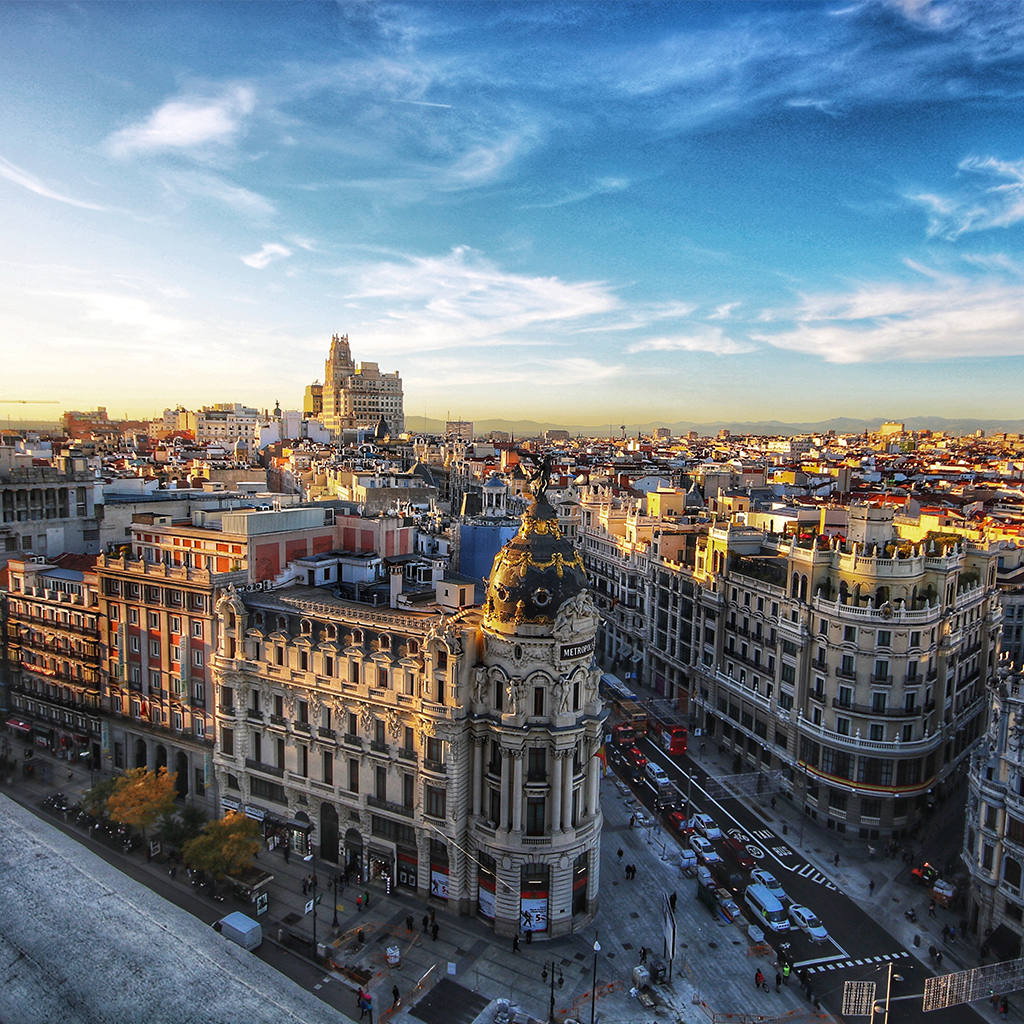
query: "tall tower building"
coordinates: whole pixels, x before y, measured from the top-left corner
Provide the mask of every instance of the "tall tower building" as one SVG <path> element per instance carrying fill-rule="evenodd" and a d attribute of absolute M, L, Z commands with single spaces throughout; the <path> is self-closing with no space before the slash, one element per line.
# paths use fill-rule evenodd
<path fill-rule="evenodd" d="M 322 391 L 322 410 L 324 424 L 330 432 L 340 434 L 343 430 L 375 429 L 383 417 L 391 436 L 404 432 L 404 416 L 402 383 L 398 372 L 381 373 L 376 362 L 354 362 L 350 350 L 348 336 L 334 334 L 325 366 L 325 376 Z"/>
<path fill-rule="evenodd" d="M 599 618 L 589 593 L 581 556 L 561 534 L 556 514 L 541 485 L 517 535 L 498 554 L 491 572 L 482 622 L 482 664 L 476 669 L 471 740 L 476 750 L 471 792 L 470 845 L 477 853 L 479 909 L 484 916 L 493 917 L 496 932 L 541 931 L 553 936 L 571 932 L 596 912 L 599 876 L 599 844 L 602 822 L 599 794 L 600 764 L 596 756 L 602 740 L 603 707 L 598 692 L 598 671 L 592 667 Z"/>

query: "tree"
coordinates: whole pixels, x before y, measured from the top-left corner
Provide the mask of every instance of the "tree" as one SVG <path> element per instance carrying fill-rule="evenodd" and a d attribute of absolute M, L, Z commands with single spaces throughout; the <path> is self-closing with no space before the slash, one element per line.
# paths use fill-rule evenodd
<path fill-rule="evenodd" d="M 260 827 L 252 818 L 235 811 L 230 811 L 221 819 L 209 822 L 200 835 L 185 844 L 182 851 L 185 862 L 191 867 L 218 878 L 228 875 L 238 875 L 250 869 L 260 847 Z"/>
<path fill-rule="evenodd" d="M 182 809 L 178 815 L 170 814 L 163 817 L 160 823 L 160 834 L 164 841 L 179 849 L 186 843 L 200 834 L 207 821 L 207 815 L 201 808 L 190 805 Z"/>
<path fill-rule="evenodd" d="M 108 800 L 121 781 L 120 777 L 116 776 L 100 780 L 81 796 L 80 807 L 94 817 L 101 818 L 107 814 L 107 804 Z"/>
<path fill-rule="evenodd" d="M 107 801 L 107 812 L 111 819 L 141 829 L 144 837 L 147 830 L 162 816 L 171 813 L 174 808 L 176 773 L 168 773 L 166 767 L 161 767 L 156 774 L 143 767 L 128 771 L 117 780 L 116 787 Z"/>

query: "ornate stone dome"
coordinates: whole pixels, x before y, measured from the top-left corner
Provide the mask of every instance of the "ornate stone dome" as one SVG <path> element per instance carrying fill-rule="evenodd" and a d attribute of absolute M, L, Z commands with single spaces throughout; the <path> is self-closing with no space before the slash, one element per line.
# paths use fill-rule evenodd
<path fill-rule="evenodd" d="M 519 531 L 498 553 L 492 567 L 484 610 L 484 625 L 502 633 L 529 636 L 549 636 L 560 607 L 587 589 L 588 585 L 581 554 L 562 536 L 556 513 L 542 490 L 524 515 Z"/>

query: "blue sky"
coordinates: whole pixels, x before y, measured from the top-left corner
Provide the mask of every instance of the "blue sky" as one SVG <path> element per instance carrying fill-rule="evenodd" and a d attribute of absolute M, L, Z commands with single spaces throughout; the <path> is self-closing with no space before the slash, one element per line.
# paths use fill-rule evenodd
<path fill-rule="evenodd" d="M 112 414 L 151 415 L 170 405 L 231 401 L 298 408 L 304 386 L 321 376 L 331 333 L 349 333 L 354 355 L 403 374 L 407 417 L 530 418 L 569 423 L 937 415 L 1020 418 L 1024 340 L 1024 9 L 1019 3 L 901 3 L 166 3 L 0 4 L 0 278 L 1 398 L 55 398 L 65 409 L 107 405 Z M 0 413 L 43 415 L 52 407 L 0 407 Z"/>

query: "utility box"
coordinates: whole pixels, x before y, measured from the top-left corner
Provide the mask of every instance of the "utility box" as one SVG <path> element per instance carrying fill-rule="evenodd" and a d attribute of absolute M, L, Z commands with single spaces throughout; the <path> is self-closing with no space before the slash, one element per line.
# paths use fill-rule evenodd
<path fill-rule="evenodd" d="M 642 965 L 637 965 L 633 970 L 633 985 L 639 990 L 649 986 L 650 982 L 650 973 L 646 967 Z"/>
<path fill-rule="evenodd" d="M 662 984 L 666 981 L 667 973 L 667 965 L 659 958 L 652 958 L 649 962 L 649 971 L 652 984 Z"/>

